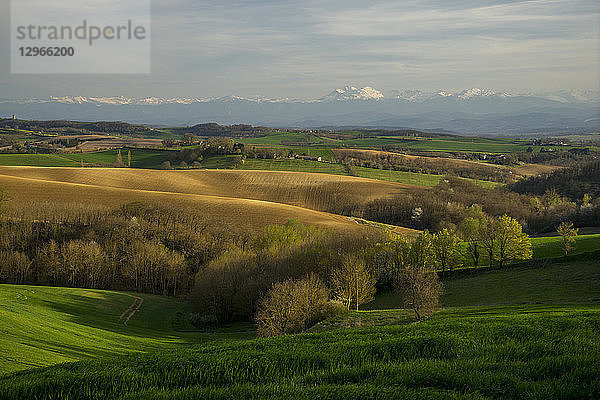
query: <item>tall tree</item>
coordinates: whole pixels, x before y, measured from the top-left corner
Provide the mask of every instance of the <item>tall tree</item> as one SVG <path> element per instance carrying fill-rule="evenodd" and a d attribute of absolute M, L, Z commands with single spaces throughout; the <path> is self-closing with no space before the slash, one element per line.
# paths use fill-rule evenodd
<path fill-rule="evenodd" d="M 448 231 L 445 227 L 443 230 L 433 235 L 432 242 L 432 247 L 433 253 L 439 267 L 444 271 L 448 269 L 452 270 L 461 264 L 460 249 L 461 239 L 452 232 Z"/>
<path fill-rule="evenodd" d="M 117 155 L 114 164 L 115 167 L 123 167 L 123 162 L 121 153 L 120 148 L 117 153 Z"/>
<path fill-rule="evenodd" d="M 405 307 L 413 310 L 418 320 L 426 317 L 432 314 L 438 306 L 440 296 L 443 289 L 436 271 L 432 237 L 426 230 L 410 244 L 408 248 L 404 248 L 405 253 L 402 257 L 401 263 L 403 267 L 398 273 L 395 279 L 395 287 L 402 293 Z"/>
<path fill-rule="evenodd" d="M 569 223 L 563 221 L 557 228 L 557 232 L 561 237 L 564 255 L 566 256 L 569 252 L 569 251 L 573 249 L 573 245 L 576 241 L 576 237 L 578 234 L 578 229 L 573 229 L 573 223 L 569 222 Z"/>
<path fill-rule="evenodd" d="M 375 288 L 376 280 L 368 270 L 364 261 L 356 256 L 348 256 L 342 265 L 333 271 L 331 278 L 331 283 L 335 296 L 346 305 L 349 310 L 352 304 L 357 311 L 360 305 L 372 300 L 375 293 Z"/>
<path fill-rule="evenodd" d="M 475 267 L 479 266 L 480 259 L 481 235 L 486 224 L 485 215 L 480 207 L 472 206 L 467 209 L 467 217 L 458 225 L 458 231 L 462 239 L 465 243 L 465 251 L 466 255 L 473 263 Z"/>
<path fill-rule="evenodd" d="M 522 231 L 522 225 L 516 220 L 507 215 L 503 215 L 497 219 L 493 226 L 494 233 L 497 241 L 497 259 L 499 263 L 499 267 L 503 267 L 504 263 L 509 260 L 520 259 L 528 259 L 532 257 L 532 250 L 531 241 L 528 235 Z"/>
<path fill-rule="evenodd" d="M 127 158 L 127 166 L 130 167 L 131 167 L 131 153 L 130 149 L 128 149 Z"/>

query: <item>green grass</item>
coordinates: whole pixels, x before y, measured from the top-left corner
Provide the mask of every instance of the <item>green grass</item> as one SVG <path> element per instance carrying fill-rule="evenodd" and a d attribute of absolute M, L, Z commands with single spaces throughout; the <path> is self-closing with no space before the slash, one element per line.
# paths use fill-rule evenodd
<path fill-rule="evenodd" d="M 445 307 L 509 304 L 564 304 L 571 303 L 600 304 L 600 261 L 579 261 L 570 263 L 554 264 L 539 268 L 510 268 L 502 270 L 483 270 L 474 275 L 442 279 L 444 290 L 440 303 Z M 394 291 L 385 291 L 377 295 L 375 300 L 365 305 L 365 308 L 373 310 L 379 309 L 402 308 L 402 298 Z"/>
<path fill-rule="evenodd" d="M 264 135 L 266 136 L 247 138 L 236 138 L 236 141 L 249 145 L 284 145 L 287 143 L 306 143 L 317 142 L 321 141 L 313 135 L 306 134 L 306 133 L 287 132 L 275 132 Z"/>
<path fill-rule="evenodd" d="M 117 150 L 103 150 L 103 151 L 80 153 L 48 154 L 0 154 L 0 165 L 9 166 L 27 166 L 50 167 L 79 167 L 82 160 L 84 165 L 107 166 L 111 166 L 115 163 L 117 156 Z M 132 157 L 131 166 L 135 168 L 158 168 L 162 162 L 169 159 L 169 151 L 146 149 L 132 149 L 131 152 Z M 127 150 L 121 150 L 122 159 L 124 163 L 127 163 Z"/>
<path fill-rule="evenodd" d="M 159 296 L 136 294 L 144 299 L 139 312 L 135 313 L 126 326 L 118 318 L 132 303 L 134 299 L 126 293 L 110 291 L 14 285 L 2 284 L 0 290 L 0 373 L 76 360 L 180 346 L 210 340 L 250 337 L 254 334 L 250 331 L 228 333 L 224 331 L 212 334 L 197 333 L 179 314 L 184 307 L 181 300 Z"/>
<path fill-rule="evenodd" d="M 245 399 L 258 398 L 281 399 L 395 399 L 399 398 L 444 399 L 508 399 L 599 398 L 600 390 L 597 373 L 600 354 L 600 306 L 552 307 L 533 306 L 446 310 L 425 322 L 335 330 L 269 339 L 215 343 L 148 353 L 85 361 L 18 373 L 0 377 L 0 397 L 8 399 L 36 398 L 93 399 Z"/>
<path fill-rule="evenodd" d="M 75 167 L 79 165 L 76 162 L 68 158 L 66 158 L 60 155 L 52 154 L 0 154 L 0 165 L 7 166 L 36 166 L 59 167 Z"/>
<path fill-rule="evenodd" d="M 213 169 L 227 169 L 235 167 L 235 159 L 239 156 L 233 155 L 206 155 L 201 162 L 202 168 Z M 172 165 L 175 167 L 178 165 Z"/>
<path fill-rule="evenodd" d="M 264 170 L 287 171 L 323 173 L 342 175 L 347 175 L 345 168 L 340 164 L 327 163 L 315 161 L 296 159 L 278 159 L 274 160 L 264 159 L 257 159 L 247 158 L 244 163 L 240 163 L 238 167 L 239 169 L 250 170 Z"/>
<path fill-rule="evenodd" d="M 355 131 L 342 132 L 356 137 L 354 138 L 338 139 L 312 134 L 288 132 L 274 132 L 260 137 L 235 139 L 245 144 L 264 147 L 273 146 L 289 148 L 297 152 L 302 148 L 310 148 L 310 146 L 323 150 L 344 147 L 351 148 L 380 149 L 384 146 L 393 146 L 418 151 L 462 152 L 485 153 L 513 153 L 526 151 L 528 147 L 532 147 L 534 152 L 539 152 L 540 148 L 568 149 L 573 147 L 584 148 L 581 146 L 530 146 L 530 141 L 508 138 L 462 137 L 433 138 L 421 137 L 382 136 L 357 138 L 361 132 Z"/>
<path fill-rule="evenodd" d="M 136 168 L 158 168 L 162 162 L 169 160 L 170 151 L 146 149 L 131 149 L 131 167 Z M 65 154 L 62 156 L 74 161 L 79 165 L 82 160 L 86 164 L 91 164 L 107 166 L 113 165 L 116 161 L 118 150 L 106 150 L 102 151 L 81 153 L 73 153 Z M 127 164 L 127 150 L 122 148 L 121 153 L 123 163 Z"/>
<path fill-rule="evenodd" d="M 560 257 L 564 255 L 563 250 L 561 237 L 555 236 L 550 237 L 540 237 L 532 238 L 532 243 L 534 254 L 534 259 Z M 576 237 L 576 241 L 573 248 L 568 254 L 578 254 L 600 250 L 600 234 L 589 234 L 587 235 L 580 235 Z"/>
<path fill-rule="evenodd" d="M 563 250 L 561 237 L 557 236 L 550 236 L 546 237 L 531 237 L 533 255 L 532 259 L 541 259 L 562 257 L 564 255 Z M 600 250 L 600 234 L 594 233 L 590 233 L 577 236 L 573 248 L 569 251 L 569 255 L 576 255 Z M 483 267 L 489 266 L 489 256 L 483 251 L 481 251 L 480 266 Z M 465 260 L 466 263 L 464 267 L 468 268 L 472 268 L 472 261 Z"/>

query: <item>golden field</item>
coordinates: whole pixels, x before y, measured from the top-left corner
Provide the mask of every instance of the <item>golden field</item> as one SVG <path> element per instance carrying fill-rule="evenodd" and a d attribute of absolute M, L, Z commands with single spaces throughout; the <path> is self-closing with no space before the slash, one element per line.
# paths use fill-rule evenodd
<path fill-rule="evenodd" d="M 213 220 L 226 224 L 234 222 L 238 229 L 261 229 L 267 225 L 296 219 L 304 223 L 341 229 L 360 229 L 364 227 L 353 220 L 342 216 L 319 211 L 333 202 L 362 201 L 395 195 L 407 189 L 406 185 L 353 177 L 291 172 L 206 170 L 166 171 L 131 169 L 103 168 L 0 167 L 0 187 L 8 192 L 12 209 L 27 208 L 32 204 L 50 204 L 64 207 L 72 205 L 107 206 L 112 207 L 136 201 L 166 202 L 199 210 Z"/>

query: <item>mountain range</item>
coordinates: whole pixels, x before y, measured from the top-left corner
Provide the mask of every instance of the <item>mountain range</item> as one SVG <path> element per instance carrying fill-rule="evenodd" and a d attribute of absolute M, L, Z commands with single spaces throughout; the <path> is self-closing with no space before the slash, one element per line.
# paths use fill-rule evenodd
<path fill-rule="evenodd" d="M 23 119 L 61 119 L 95 121 L 100 120 L 119 120 L 134 123 L 180 126 L 209 122 L 225 124 L 244 123 L 277 127 L 312 128 L 324 127 L 399 128 L 412 128 L 426 130 L 441 130 L 467 134 L 512 134 L 545 132 L 600 131 L 600 95 L 598 91 L 587 90 L 513 94 L 485 89 L 473 88 L 455 92 L 442 90 L 431 92 L 416 90 L 392 90 L 384 92 L 368 86 L 360 88 L 349 86 L 332 91 L 319 99 L 301 99 L 227 96 L 221 97 L 173 98 L 150 97 L 134 98 L 120 96 L 110 97 L 51 97 L 47 99 L 0 99 L 0 116 L 16 115 Z"/>

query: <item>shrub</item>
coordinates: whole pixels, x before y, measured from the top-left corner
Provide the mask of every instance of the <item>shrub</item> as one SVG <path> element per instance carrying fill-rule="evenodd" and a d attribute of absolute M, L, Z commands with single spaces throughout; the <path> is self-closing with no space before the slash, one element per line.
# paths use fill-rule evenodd
<path fill-rule="evenodd" d="M 257 323 L 259 335 L 267 337 L 284 334 L 297 333 L 304 331 L 318 322 L 326 315 L 325 305 L 328 301 L 329 291 L 316 275 L 312 274 L 302 280 L 289 280 L 274 284 L 266 296 L 260 303 L 255 319 Z"/>

